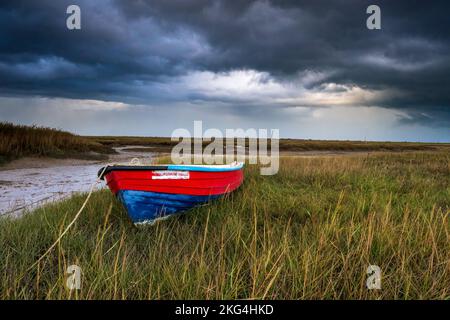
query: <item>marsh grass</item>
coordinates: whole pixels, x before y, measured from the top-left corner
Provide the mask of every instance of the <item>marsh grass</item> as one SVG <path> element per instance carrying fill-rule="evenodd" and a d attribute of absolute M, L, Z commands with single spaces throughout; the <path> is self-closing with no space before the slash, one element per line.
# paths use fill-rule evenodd
<path fill-rule="evenodd" d="M 91 158 L 95 158 L 92 152 L 99 154 L 111 153 L 112 149 L 101 144 L 71 133 L 51 128 L 32 126 L 15 125 L 11 123 L 4 122 L 0 122 L 0 164 L 19 157 L 26 156 L 72 157 Z M 97 158 L 103 158 L 98 155 Z"/>
<path fill-rule="evenodd" d="M 450 173 L 448 153 L 387 154 L 380 155 L 309 158 L 283 158 L 277 176 L 260 176 L 257 165 L 245 167 L 245 183 L 238 191 L 220 200 L 151 226 L 135 228 L 129 221 L 120 203 L 106 190 L 94 194 L 84 213 L 52 253 L 35 268 L 26 271 L 52 243 L 72 219 L 86 195 L 77 195 L 68 200 L 46 206 L 19 219 L 0 220 L 0 299 L 231 299 L 239 298 L 250 299 L 266 298 L 283 299 L 450 299 L 450 293 Z M 83 270 L 81 290 L 68 291 L 65 286 L 67 265 L 78 264 Z M 379 265 L 382 271 L 382 290 L 366 289 L 366 270 L 369 264 Z"/>
<path fill-rule="evenodd" d="M 447 143 L 429 143 L 407 142 L 385 142 L 363 141 L 343 141 L 321 140 L 289 139 L 279 139 L 279 150 L 286 152 L 324 151 L 346 152 L 351 151 L 419 151 L 443 149 L 450 150 L 450 145 Z M 114 147 L 127 146 L 131 145 L 152 147 L 154 152 L 166 152 L 170 153 L 172 149 L 178 142 L 166 137 L 144 137 L 122 136 L 88 136 L 87 139 L 104 145 Z M 223 147 L 228 142 L 236 145 L 237 141 L 232 139 L 222 139 Z M 202 143 L 204 149 L 211 141 L 205 140 Z M 246 139 L 245 146 L 249 147 L 249 139 Z M 271 142 L 267 142 L 268 148 L 270 148 Z"/>

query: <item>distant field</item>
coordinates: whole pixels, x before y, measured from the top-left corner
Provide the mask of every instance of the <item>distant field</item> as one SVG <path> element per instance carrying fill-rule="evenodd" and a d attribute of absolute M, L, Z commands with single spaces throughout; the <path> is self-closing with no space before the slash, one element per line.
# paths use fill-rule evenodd
<path fill-rule="evenodd" d="M 0 122 L 0 163 L 25 156 L 47 156 L 54 157 L 91 158 L 106 158 L 100 155 L 112 152 L 111 148 L 86 138 L 67 132 L 51 128 L 32 126 L 23 126 Z"/>
<path fill-rule="evenodd" d="M 408 151 L 431 150 L 435 150 L 440 148 L 444 148 L 450 150 L 450 144 L 436 143 L 423 143 L 401 142 L 376 142 L 354 141 L 332 141 L 289 139 L 280 139 L 279 144 L 280 151 L 302 152 L 303 151 Z M 92 141 L 100 143 L 106 146 L 116 147 L 132 145 L 139 146 L 151 146 L 160 152 L 170 152 L 171 148 L 178 142 L 172 142 L 170 138 L 162 137 L 128 137 L 91 136 L 85 137 Z M 202 145 L 206 146 L 209 142 L 204 141 Z M 270 141 L 267 146 L 270 148 Z M 248 146 L 248 140 L 245 145 Z M 223 143 L 225 146 L 225 139 Z"/>
<path fill-rule="evenodd" d="M 309 299 L 450 299 L 450 154 L 446 152 L 406 152 L 307 158 L 287 157 L 281 159 L 279 174 L 272 176 L 261 176 L 257 165 L 246 165 L 244 185 L 236 192 L 219 201 L 147 227 L 136 228 L 131 224 L 119 202 L 106 190 L 95 193 L 80 218 L 56 248 L 35 268 L 27 270 L 55 240 L 81 206 L 86 195 L 78 195 L 65 201 L 49 205 L 19 219 L 0 219 L 0 299 L 234 299 L 238 298 Z M 65 288 L 66 267 L 77 263 L 82 269 L 81 291 L 70 291 Z M 366 289 L 367 269 L 368 265 L 378 265 L 382 271 L 381 290 Z"/>

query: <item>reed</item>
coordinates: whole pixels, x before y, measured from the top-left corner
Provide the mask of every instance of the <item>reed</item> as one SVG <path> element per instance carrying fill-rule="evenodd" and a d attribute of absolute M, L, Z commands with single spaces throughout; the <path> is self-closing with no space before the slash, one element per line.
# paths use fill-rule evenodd
<path fill-rule="evenodd" d="M 4 122 L 0 122 L 0 158 L 5 161 L 24 156 L 41 156 L 64 157 L 82 157 L 95 156 L 91 153 L 98 153 L 103 154 L 111 152 L 111 148 L 74 134 L 52 128 L 33 126 L 29 126 L 15 125 L 11 123 Z"/>
<path fill-rule="evenodd" d="M 77 195 L 68 200 L 48 205 L 19 219 L 0 219 L 0 299 L 229 299 L 243 298 L 306 299 L 450 299 L 450 156 L 448 152 L 416 152 L 412 153 L 303 158 L 287 157 L 282 159 L 279 173 L 274 176 L 260 176 L 258 166 L 247 166 L 245 170 L 246 179 L 240 190 L 219 201 L 147 227 L 133 227 L 122 207 L 107 190 L 95 193 L 83 214 L 57 247 L 33 270 L 25 272 L 54 241 L 71 220 L 83 202 L 85 195 Z M 65 286 L 67 265 L 78 264 L 83 270 L 81 291 L 70 291 Z M 382 290 L 367 290 L 366 285 L 366 270 L 369 264 L 379 265 L 382 272 Z"/>

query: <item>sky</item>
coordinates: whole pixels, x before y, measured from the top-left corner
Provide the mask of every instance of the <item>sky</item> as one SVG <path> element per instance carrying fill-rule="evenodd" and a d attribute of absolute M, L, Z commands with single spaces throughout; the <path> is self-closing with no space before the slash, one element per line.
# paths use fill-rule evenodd
<path fill-rule="evenodd" d="M 203 120 L 203 128 L 279 129 L 281 137 L 310 139 L 450 142 L 450 1 L 375 1 L 353 0 L 280 1 L 258 0 L 253 1 L 199 0 L 103 0 L 95 1 L 63 0 L 15 1 L 2 0 L 0 4 L 0 120 L 23 124 L 32 124 L 54 127 L 85 135 L 116 135 L 169 136 L 177 127 L 193 131 L 193 120 Z M 368 30 L 366 8 L 373 3 L 381 8 L 381 30 Z M 81 11 L 81 30 L 69 30 L 66 25 L 68 5 L 77 4 Z"/>

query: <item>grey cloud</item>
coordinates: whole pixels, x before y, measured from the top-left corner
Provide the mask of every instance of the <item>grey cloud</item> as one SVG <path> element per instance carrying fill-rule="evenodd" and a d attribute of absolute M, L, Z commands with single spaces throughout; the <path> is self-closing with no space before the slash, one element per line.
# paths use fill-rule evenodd
<path fill-rule="evenodd" d="M 22 1 L 3 1 L 0 5 L 0 93 L 4 95 L 35 95 L 55 97 L 97 99 L 142 104 L 167 103 L 181 101 L 214 101 L 221 105 L 228 104 L 231 112 L 250 113 L 242 106 L 243 98 L 233 96 L 216 98 L 187 90 L 167 91 L 167 86 L 177 77 L 196 71 L 225 72 L 240 69 L 248 69 L 266 72 L 280 82 L 287 81 L 305 72 L 316 72 L 325 75 L 303 85 L 307 89 L 329 92 L 345 91 L 345 86 L 356 86 L 370 90 L 398 90 L 401 95 L 387 97 L 377 102 L 381 107 L 405 110 L 411 114 L 411 118 L 426 124 L 446 126 L 450 125 L 450 48 L 448 15 L 450 10 L 449 1 L 376 1 L 382 10 L 382 31 L 369 31 L 365 26 L 365 9 L 373 1 L 346 0 L 332 1 L 268 1 L 152 0 L 130 1 L 121 0 L 87 1 Z M 65 26 L 65 9 L 70 4 L 78 4 L 82 9 L 82 31 L 69 31 Z M 258 102 L 247 101 L 247 105 L 258 107 Z"/>

